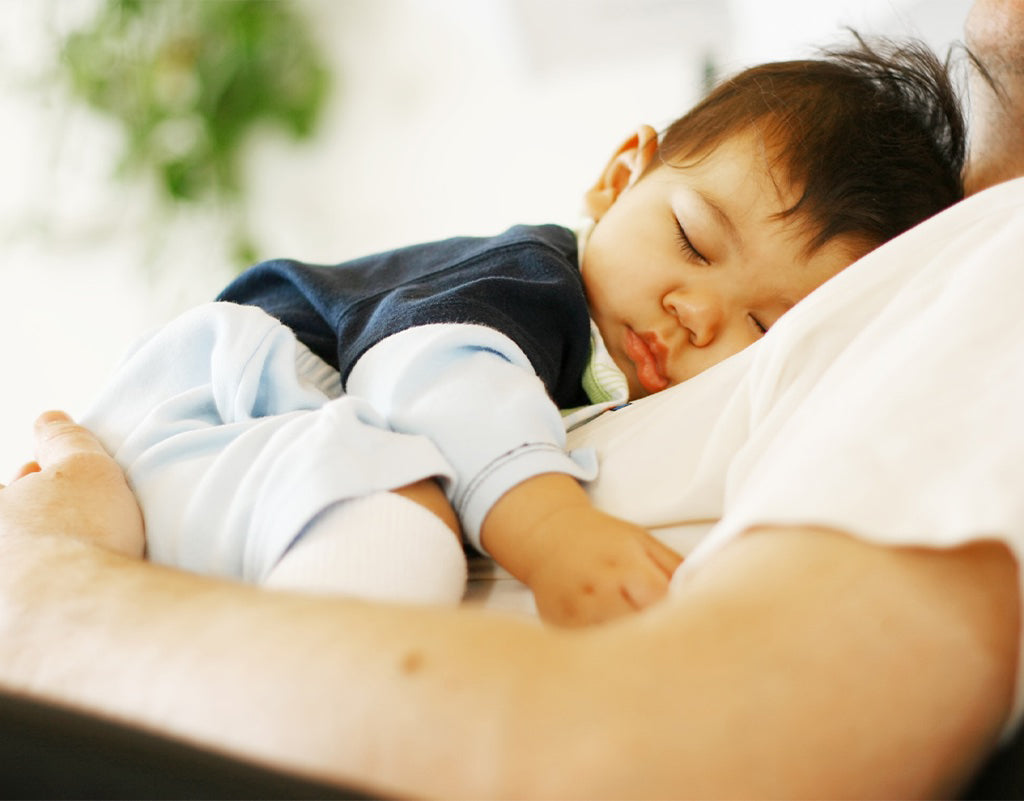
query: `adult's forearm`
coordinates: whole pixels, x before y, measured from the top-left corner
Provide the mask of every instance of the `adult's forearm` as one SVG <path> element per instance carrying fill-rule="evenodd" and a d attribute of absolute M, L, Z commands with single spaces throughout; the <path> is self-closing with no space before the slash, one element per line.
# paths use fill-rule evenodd
<path fill-rule="evenodd" d="M 0 685 L 80 707 L 212 747 L 329 780 L 369 784 L 379 790 L 446 795 L 489 795 L 499 780 L 494 768 L 500 760 L 488 747 L 501 745 L 503 721 L 526 702 L 533 673 L 561 674 L 550 634 L 529 621 L 494 620 L 488 615 L 369 605 L 347 601 L 267 592 L 250 586 L 213 580 L 120 557 L 68 538 L 38 538 L 3 541 L 0 579 Z M 521 665 L 521 655 L 547 653 L 550 664 Z"/>
<path fill-rule="evenodd" d="M 4 683 L 303 772 L 405 794 L 485 797 L 508 796 L 910 796 L 951 792 L 990 747 L 1008 709 L 1013 682 L 1019 605 L 1014 562 L 1000 545 L 938 552 L 885 550 L 826 532 L 774 531 L 747 536 L 725 550 L 670 601 L 619 623 L 573 633 L 545 629 L 528 622 L 468 611 L 412 609 L 278 595 L 122 560 L 67 540 L 7 541 L 0 564 L 0 678 Z"/>

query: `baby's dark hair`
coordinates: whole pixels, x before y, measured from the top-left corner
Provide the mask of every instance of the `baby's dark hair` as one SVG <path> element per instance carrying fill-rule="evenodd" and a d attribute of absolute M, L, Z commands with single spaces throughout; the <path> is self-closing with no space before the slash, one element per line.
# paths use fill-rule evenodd
<path fill-rule="evenodd" d="M 659 147 L 660 163 L 679 164 L 698 159 L 731 135 L 753 130 L 761 136 L 772 170 L 781 167 L 787 180 L 802 188 L 802 197 L 781 216 L 798 217 L 809 235 L 808 249 L 811 253 L 836 236 L 845 235 L 870 250 L 962 198 L 962 172 L 966 147 L 965 121 L 947 66 L 919 41 L 867 40 L 855 33 L 856 47 L 823 51 L 818 59 L 769 63 L 747 69 L 721 83 L 661 135 Z"/>

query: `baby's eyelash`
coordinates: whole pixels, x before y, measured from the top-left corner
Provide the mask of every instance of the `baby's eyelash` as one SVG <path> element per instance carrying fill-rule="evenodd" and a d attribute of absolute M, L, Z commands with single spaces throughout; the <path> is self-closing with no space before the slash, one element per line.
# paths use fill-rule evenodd
<path fill-rule="evenodd" d="M 751 320 L 760 331 L 763 334 L 767 333 L 768 327 L 761 323 L 759 319 L 753 315 L 749 315 Z"/>
<path fill-rule="evenodd" d="M 704 264 L 709 264 L 709 260 L 695 248 L 686 233 L 681 222 L 676 218 L 676 237 L 680 247 L 684 254 L 692 257 Z"/>

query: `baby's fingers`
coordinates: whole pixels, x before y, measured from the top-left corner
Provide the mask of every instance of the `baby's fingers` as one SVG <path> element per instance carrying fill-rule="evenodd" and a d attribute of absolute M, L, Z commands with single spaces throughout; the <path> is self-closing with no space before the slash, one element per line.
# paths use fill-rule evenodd
<path fill-rule="evenodd" d="M 683 557 L 675 551 L 657 539 L 652 536 L 647 544 L 646 549 L 647 554 L 655 565 L 670 578 L 683 561 Z"/>
<path fill-rule="evenodd" d="M 642 544 L 644 557 L 639 563 L 634 563 L 634 569 L 623 574 L 621 582 L 622 593 L 635 610 L 641 610 L 655 603 L 665 597 L 673 575 L 683 560 L 677 552 L 646 532 Z"/>
<path fill-rule="evenodd" d="M 620 587 L 620 591 L 624 600 L 636 611 L 642 610 L 664 598 L 667 593 L 672 573 L 663 573 L 661 567 L 652 565 L 652 569 L 640 574 L 635 573 L 623 578 Z"/>
<path fill-rule="evenodd" d="M 558 594 L 551 598 L 534 593 L 539 615 L 546 623 L 563 627 L 580 627 L 593 625 L 634 613 L 639 608 L 622 587 L 610 587 L 598 589 L 589 584 L 581 592 Z"/>

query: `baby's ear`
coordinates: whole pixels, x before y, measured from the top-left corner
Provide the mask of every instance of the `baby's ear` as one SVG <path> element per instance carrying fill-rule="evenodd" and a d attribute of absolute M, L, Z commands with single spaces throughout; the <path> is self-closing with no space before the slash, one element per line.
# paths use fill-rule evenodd
<path fill-rule="evenodd" d="M 584 195 L 584 209 L 586 214 L 596 222 L 603 216 L 623 191 L 634 183 L 641 176 L 656 154 L 658 142 L 657 133 L 650 125 L 642 125 L 618 148 L 601 173 L 597 181 Z"/>

